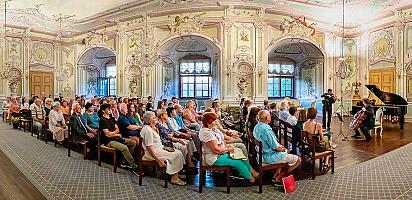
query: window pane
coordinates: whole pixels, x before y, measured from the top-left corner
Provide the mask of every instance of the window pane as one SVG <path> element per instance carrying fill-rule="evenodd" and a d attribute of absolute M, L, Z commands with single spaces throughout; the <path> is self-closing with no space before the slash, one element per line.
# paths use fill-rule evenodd
<path fill-rule="evenodd" d="M 188 64 L 186 62 L 182 62 L 181 64 L 180 62 L 180 72 L 183 73 L 187 73 L 188 71 Z"/>
<path fill-rule="evenodd" d="M 195 71 L 194 72 L 195 67 L 193 62 L 189 63 L 188 64 L 188 69 L 189 73 L 193 74 Z"/>
<path fill-rule="evenodd" d="M 106 65 L 106 77 L 116 77 L 116 65 Z"/>

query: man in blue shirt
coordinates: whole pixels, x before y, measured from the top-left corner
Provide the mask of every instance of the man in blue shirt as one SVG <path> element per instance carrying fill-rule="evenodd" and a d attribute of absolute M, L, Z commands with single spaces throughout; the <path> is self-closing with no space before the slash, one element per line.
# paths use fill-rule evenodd
<path fill-rule="evenodd" d="M 268 164 L 283 163 L 288 163 L 289 165 L 288 171 L 290 172 L 297 168 L 301 163 L 301 158 L 295 155 L 287 153 L 287 149 L 279 143 L 272 129 L 269 125 L 271 121 L 271 117 L 269 111 L 265 110 L 261 110 L 258 114 L 260 122 L 254 127 L 253 134 L 254 138 L 262 143 L 263 162 Z M 278 169 L 273 178 L 276 183 L 280 183 L 284 172 L 282 173 L 280 169 Z"/>
<path fill-rule="evenodd" d="M 124 103 L 120 103 L 122 104 L 119 104 L 120 113 L 118 121 L 118 124 L 120 132 L 123 138 L 128 138 L 133 140 L 137 142 L 138 144 L 139 140 L 139 133 L 142 127 L 143 126 L 138 126 L 132 117 L 128 116 L 127 115 L 127 110 L 128 112 L 127 105 Z"/>

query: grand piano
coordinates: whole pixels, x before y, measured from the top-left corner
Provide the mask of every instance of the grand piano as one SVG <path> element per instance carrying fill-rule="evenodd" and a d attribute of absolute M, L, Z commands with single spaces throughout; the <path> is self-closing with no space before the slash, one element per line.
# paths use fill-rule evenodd
<path fill-rule="evenodd" d="M 404 120 L 405 122 L 404 116 L 407 112 L 407 106 L 408 104 L 406 100 L 400 96 L 396 94 L 382 91 L 375 85 L 365 85 L 376 97 L 380 99 L 383 103 L 382 105 L 373 105 L 375 112 L 378 108 L 383 107 L 383 112 L 384 116 L 391 116 L 399 119 L 400 129 L 401 130 L 403 130 Z M 354 114 L 358 112 L 362 107 L 361 105 L 355 105 L 357 106 L 352 106 L 352 114 Z"/>

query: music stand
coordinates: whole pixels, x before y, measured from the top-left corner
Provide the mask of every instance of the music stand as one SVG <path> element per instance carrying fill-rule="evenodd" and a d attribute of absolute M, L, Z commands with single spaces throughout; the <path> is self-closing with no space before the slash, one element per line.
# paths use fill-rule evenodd
<path fill-rule="evenodd" d="M 335 142 L 341 135 L 342 137 L 342 141 L 348 141 L 348 139 L 347 135 L 344 135 L 343 132 L 343 126 L 344 120 L 341 114 L 340 113 L 336 113 L 337 116 L 340 122 L 340 128 L 338 136 L 335 138 L 334 138 L 333 142 Z"/>

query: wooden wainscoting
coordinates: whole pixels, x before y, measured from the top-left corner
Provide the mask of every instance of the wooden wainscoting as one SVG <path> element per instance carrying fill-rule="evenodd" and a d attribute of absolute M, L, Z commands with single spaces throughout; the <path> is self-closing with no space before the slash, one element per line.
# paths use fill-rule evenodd
<path fill-rule="evenodd" d="M 30 94 L 34 94 L 42 98 L 43 97 L 47 97 L 50 95 L 54 96 L 54 76 L 53 72 L 39 72 L 31 71 L 30 74 Z"/>

